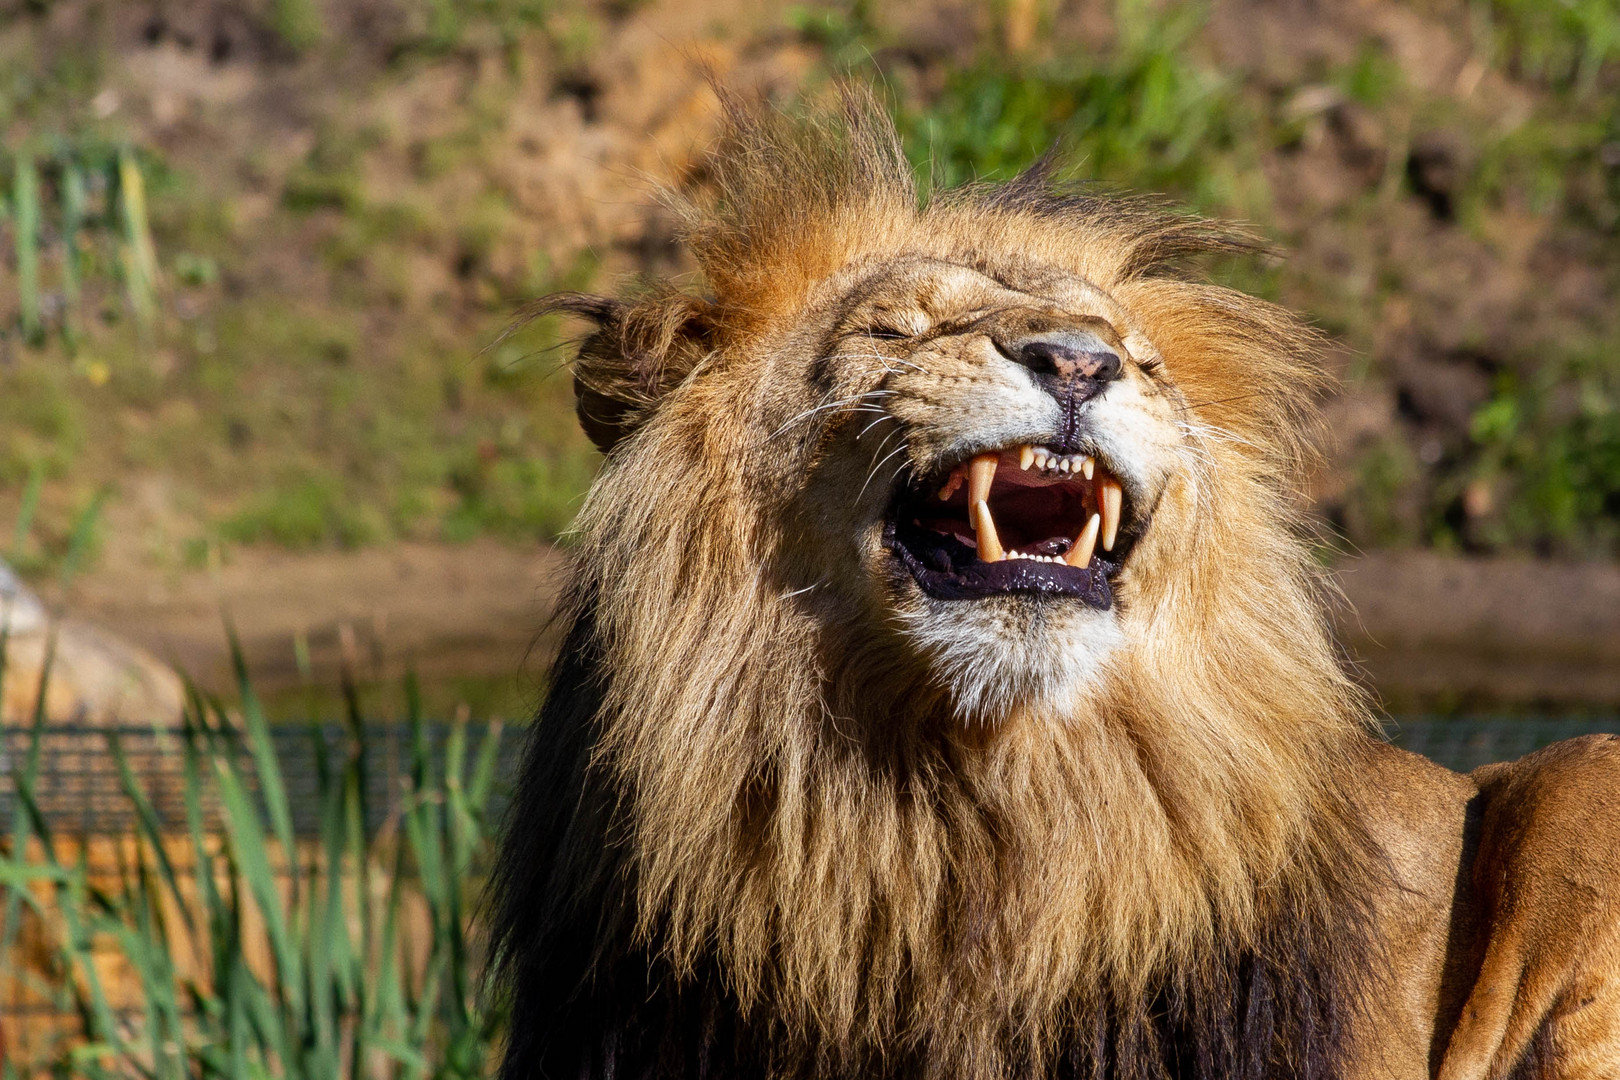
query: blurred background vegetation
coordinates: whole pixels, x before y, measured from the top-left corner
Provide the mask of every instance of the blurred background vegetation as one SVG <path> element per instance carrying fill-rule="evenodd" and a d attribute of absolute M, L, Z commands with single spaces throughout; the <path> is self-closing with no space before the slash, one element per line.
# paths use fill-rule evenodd
<path fill-rule="evenodd" d="M 0 555 L 39 583 L 55 580 L 72 550 L 83 608 L 155 649 L 190 579 L 231 570 L 267 590 L 345 552 L 322 595 L 339 599 L 365 560 L 431 548 L 446 582 L 489 571 L 496 553 L 560 542 L 597 461 L 573 423 L 562 326 L 544 321 L 486 350 L 520 302 L 555 288 L 617 289 L 644 275 L 693 277 L 654 185 L 700 186 L 715 113 L 704 71 L 786 103 L 851 74 L 880 87 L 927 186 L 1010 175 L 1056 144 L 1067 149 L 1072 175 L 1113 187 L 1165 193 L 1206 213 L 1250 222 L 1277 243 L 1278 257 L 1210 268 L 1221 278 L 1304 312 L 1331 335 L 1344 388 L 1328 405 L 1329 453 L 1313 489 L 1329 551 L 1426 551 L 1598 564 L 1620 549 L 1620 0 L 846 0 L 836 3 L 626 0 L 0 0 Z M 482 592 L 454 584 L 437 608 L 479 611 L 514 590 L 497 582 Z M 275 620 L 240 600 L 244 633 Z M 543 604 L 508 620 L 529 636 Z M 302 632 L 295 612 L 275 633 Z M 512 647 L 488 668 L 512 669 Z"/>
<path fill-rule="evenodd" d="M 874 79 L 889 97 L 915 160 L 937 185 L 1011 174 L 1055 143 L 1068 148 L 1076 175 L 1172 195 L 1205 212 L 1256 222 L 1290 257 L 1222 270 L 1234 282 L 1306 311 L 1341 342 L 1348 389 L 1333 411 L 1336 444 L 1318 496 L 1345 543 L 1604 557 L 1620 548 L 1620 306 L 1614 302 L 1620 226 L 1620 4 L 1612 0 L 1371 0 L 1329 7 L 1261 1 L 1021 0 L 780 6 L 568 0 L 265 0 L 259 3 L 8 0 L 0 12 L 0 520 L 15 563 L 39 571 L 60 557 L 85 506 L 105 497 L 98 540 L 132 566 L 196 565 L 238 546 L 355 547 L 399 539 L 558 538 L 594 468 L 590 450 L 573 428 L 552 325 L 480 353 L 517 302 L 556 287 L 612 287 L 627 276 L 689 270 L 645 192 L 648 182 L 697 183 L 706 123 L 701 64 L 787 99 L 841 73 Z"/>

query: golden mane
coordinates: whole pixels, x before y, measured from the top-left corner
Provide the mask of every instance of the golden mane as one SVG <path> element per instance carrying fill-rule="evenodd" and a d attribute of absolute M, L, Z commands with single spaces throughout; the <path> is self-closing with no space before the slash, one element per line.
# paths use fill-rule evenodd
<path fill-rule="evenodd" d="M 1337 779 L 1371 721 L 1363 698 L 1339 667 L 1322 620 L 1322 580 L 1302 538 L 1293 482 L 1306 455 L 1314 397 L 1324 384 L 1316 335 L 1278 307 L 1171 272 L 1188 256 L 1247 248 L 1248 238 L 1145 200 L 1063 189 L 1042 165 L 1008 184 L 972 186 L 924 200 L 882 110 L 855 94 L 838 114 L 807 120 L 731 105 L 710 199 L 683 209 L 704 288 L 616 302 L 570 295 L 545 302 L 598 322 L 576 365 L 582 422 L 609 453 L 576 524 L 565 650 L 538 726 L 498 889 L 508 899 L 496 931 L 509 980 L 522 985 L 562 934 L 587 926 L 596 980 L 629 951 L 642 950 L 675 987 L 707 985 L 772 1031 L 771 1071 L 803 1076 L 868 1066 L 970 1077 L 1043 1074 L 1073 1030 L 1089 1031 L 1119 1076 L 1160 1075 L 1180 1031 L 1214 1061 L 1238 1061 L 1230 1009 L 1271 1009 L 1276 1031 L 1332 1059 L 1368 967 L 1359 908 L 1341 901 L 1378 870 Z M 776 417 L 802 412 L 792 354 L 853 275 L 903 254 L 983 268 L 1011 258 L 1080 276 L 1116 298 L 1158 348 L 1187 402 L 1182 431 L 1193 452 L 1188 529 L 1133 556 L 1138 588 L 1120 595 L 1138 627 L 1103 681 L 1080 694 L 1067 716 L 1017 709 L 989 724 L 962 724 L 923 673 L 853 634 L 858 615 L 820 589 L 793 504 L 799 477 L 818 466 L 849 410 L 829 406 L 782 431 Z M 846 396 L 810 379 L 812 411 Z M 527 1037 L 516 1036 L 507 1075 L 521 1075 Z"/>

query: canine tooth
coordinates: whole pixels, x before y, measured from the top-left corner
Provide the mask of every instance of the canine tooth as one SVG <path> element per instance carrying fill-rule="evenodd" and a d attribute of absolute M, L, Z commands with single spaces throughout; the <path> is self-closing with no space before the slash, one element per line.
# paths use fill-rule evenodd
<path fill-rule="evenodd" d="M 1062 560 L 1072 567 L 1083 568 L 1089 565 L 1094 551 L 1101 526 L 1101 517 L 1094 513 Z"/>
<path fill-rule="evenodd" d="M 1100 510 L 1103 519 L 1102 544 L 1105 551 L 1112 551 L 1116 540 L 1121 517 L 1122 501 L 1122 488 L 1118 481 L 1111 476 L 1107 476 L 1098 482 L 1098 495 Z"/>
<path fill-rule="evenodd" d="M 974 505 L 986 502 L 996 473 L 999 455 L 992 453 L 977 455 L 969 464 L 969 504 Z"/>
<path fill-rule="evenodd" d="M 1028 444 L 1023 444 L 1020 449 L 1020 468 L 1023 470 L 1028 470 L 1035 459 L 1035 453 L 1033 447 Z"/>
<path fill-rule="evenodd" d="M 977 552 L 980 560 L 986 562 L 999 562 L 1007 557 L 999 541 L 987 502 L 980 500 L 972 503 Z"/>
<path fill-rule="evenodd" d="M 1088 456 L 1082 460 L 1081 470 L 1085 478 L 1089 480 L 1093 478 L 1095 466 L 1095 462 L 1092 457 Z"/>

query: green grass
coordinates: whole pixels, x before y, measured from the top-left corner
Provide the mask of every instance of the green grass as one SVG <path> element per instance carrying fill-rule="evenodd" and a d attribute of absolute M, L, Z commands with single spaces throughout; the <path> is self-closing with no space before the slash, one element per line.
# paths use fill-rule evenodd
<path fill-rule="evenodd" d="M 1620 365 L 1614 361 L 1619 342 L 1596 343 L 1585 356 L 1573 356 L 1558 365 L 1541 368 L 1529 380 L 1504 372 L 1490 401 L 1475 414 L 1471 435 L 1477 451 L 1466 478 L 1500 508 L 1477 527 L 1480 535 L 1464 538 L 1486 546 L 1519 547 L 1565 555 L 1600 550 L 1620 550 Z"/>
<path fill-rule="evenodd" d="M 1620 4 L 1613 0 L 1562 0 L 1553 4 L 1537 0 L 1476 0 L 1471 4 L 1477 37 L 1494 50 L 1500 61 L 1512 67 L 1519 75 L 1533 80 L 1573 88 L 1585 95 L 1596 91 L 1603 65 L 1620 57 Z"/>
<path fill-rule="evenodd" d="M 350 749 L 333 756 L 319 740 L 318 837 L 294 838 L 292 813 L 264 714 L 243 674 L 237 717 L 197 695 L 172 745 L 183 761 L 185 826 L 177 831 L 160 820 L 115 737 L 107 746 L 136 819 L 134 858 L 120 864 L 111 882 L 87 866 L 83 847 L 52 833 L 36 798 L 44 716 L 36 715 L 31 746 L 11 767 L 20 810 L 0 846 L 0 955 L 9 957 L 25 918 L 41 919 L 50 930 L 48 970 L 13 977 L 45 979 L 40 989 L 76 1024 L 35 1062 L 5 1059 L 5 1080 L 43 1069 L 72 1076 L 161 1080 L 282 1077 L 321 1080 L 367 1075 L 449 1078 L 487 1076 L 499 1020 L 480 1000 L 477 943 L 470 932 L 470 897 L 488 849 L 498 727 L 474 741 L 463 723 L 452 728 L 441 766 L 429 752 L 417 694 L 408 690 L 412 747 L 403 772 L 401 810 L 380 830 L 368 830 L 359 705 L 349 696 Z M 132 976 L 119 988 L 108 986 L 105 973 L 122 965 Z M 181 954 L 199 958 L 196 969 L 173 962 Z M 269 963 L 254 962 L 267 942 Z M 6 641 L 0 633 L 0 680 Z"/>
<path fill-rule="evenodd" d="M 1116 46 L 1104 54 L 1063 53 L 1048 60 L 1010 63 L 994 53 L 982 57 L 973 67 L 948 74 L 943 93 L 923 106 L 900 108 L 903 135 L 918 167 L 929 171 L 932 183 L 944 188 L 979 179 L 1007 178 L 1052 149 L 1061 149 L 1075 174 L 1141 191 L 1169 192 L 1204 210 L 1232 213 L 1247 202 L 1245 168 L 1258 155 L 1242 142 L 1245 108 L 1230 82 L 1214 68 L 1189 56 L 1190 45 L 1202 27 L 1204 7 L 1194 3 L 1160 9 L 1141 3 L 1118 3 L 1119 34 Z"/>

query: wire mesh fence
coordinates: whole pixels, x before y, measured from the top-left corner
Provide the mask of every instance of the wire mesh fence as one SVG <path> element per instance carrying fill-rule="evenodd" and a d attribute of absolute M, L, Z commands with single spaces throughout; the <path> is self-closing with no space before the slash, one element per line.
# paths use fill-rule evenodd
<path fill-rule="evenodd" d="M 32 728 L 0 728 L 0 823 L 10 822 L 18 809 L 14 771 L 32 755 L 37 758 L 33 796 L 42 817 L 57 832 L 68 835 L 117 835 L 135 827 L 134 808 L 125 792 L 112 746 L 115 741 L 161 823 L 183 829 L 186 815 L 181 731 L 127 725 L 51 727 L 36 740 Z M 412 759 L 412 739 L 425 739 L 427 757 L 442 770 L 451 723 L 429 723 L 416 728 L 405 724 L 373 723 L 354 729 L 338 725 L 281 725 L 270 735 L 287 789 L 295 832 L 311 836 L 318 827 L 318 793 L 333 772 L 356 755 L 363 768 L 367 825 L 373 830 L 398 811 L 408 787 L 404 771 Z M 1393 742 L 1461 772 L 1492 762 L 1512 760 L 1552 743 L 1585 734 L 1620 732 L 1619 716 L 1569 718 L 1502 716 L 1390 718 L 1386 730 Z M 522 728 L 508 727 L 498 731 L 500 769 L 493 809 L 498 813 L 518 757 Z M 472 741 L 481 741 L 489 728 L 472 723 L 467 734 Z M 235 749 L 246 758 L 245 745 Z"/>
<path fill-rule="evenodd" d="M 1493 716 L 1447 717 L 1393 717 L 1386 723 L 1386 732 L 1397 745 L 1428 757 L 1449 768 L 1465 772 L 1493 762 L 1512 761 L 1556 742 L 1585 735 L 1620 733 L 1620 714 L 1583 717 Z"/>
<path fill-rule="evenodd" d="M 40 816 L 55 833 L 72 836 L 120 835 L 136 827 L 136 811 L 121 775 L 116 746 L 163 828 L 184 830 L 187 813 L 183 731 L 173 727 L 75 725 L 44 728 L 37 737 L 31 727 L 0 727 L 0 824 L 8 823 L 19 810 L 15 773 L 25 764 L 32 764 L 32 798 Z M 443 774 L 451 723 L 402 724 L 368 723 L 356 729 L 341 725 L 286 725 L 272 728 L 270 738 L 280 769 L 295 833 L 306 837 L 318 833 L 320 797 L 351 759 L 360 761 L 367 828 L 374 831 L 400 810 L 409 788 L 407 773 L 413 759 L 413 740 L 421 739 L 435 775 Z M 520 730 L 496 726 L 501 767 L 509 773 L 515 760 Z M 251 787 L 257 779 L 245 743 L 232 739 L 229 750 L 240 758 L 242 780 Z M 475 745 L 493 730 L 487 724 L 467 724 L 467 735 Z M 203 791 L 205 817 L 218 817 L 212 790 Z M 509 775 L 502 775 L 497 790 L 504 796 Z"/>

